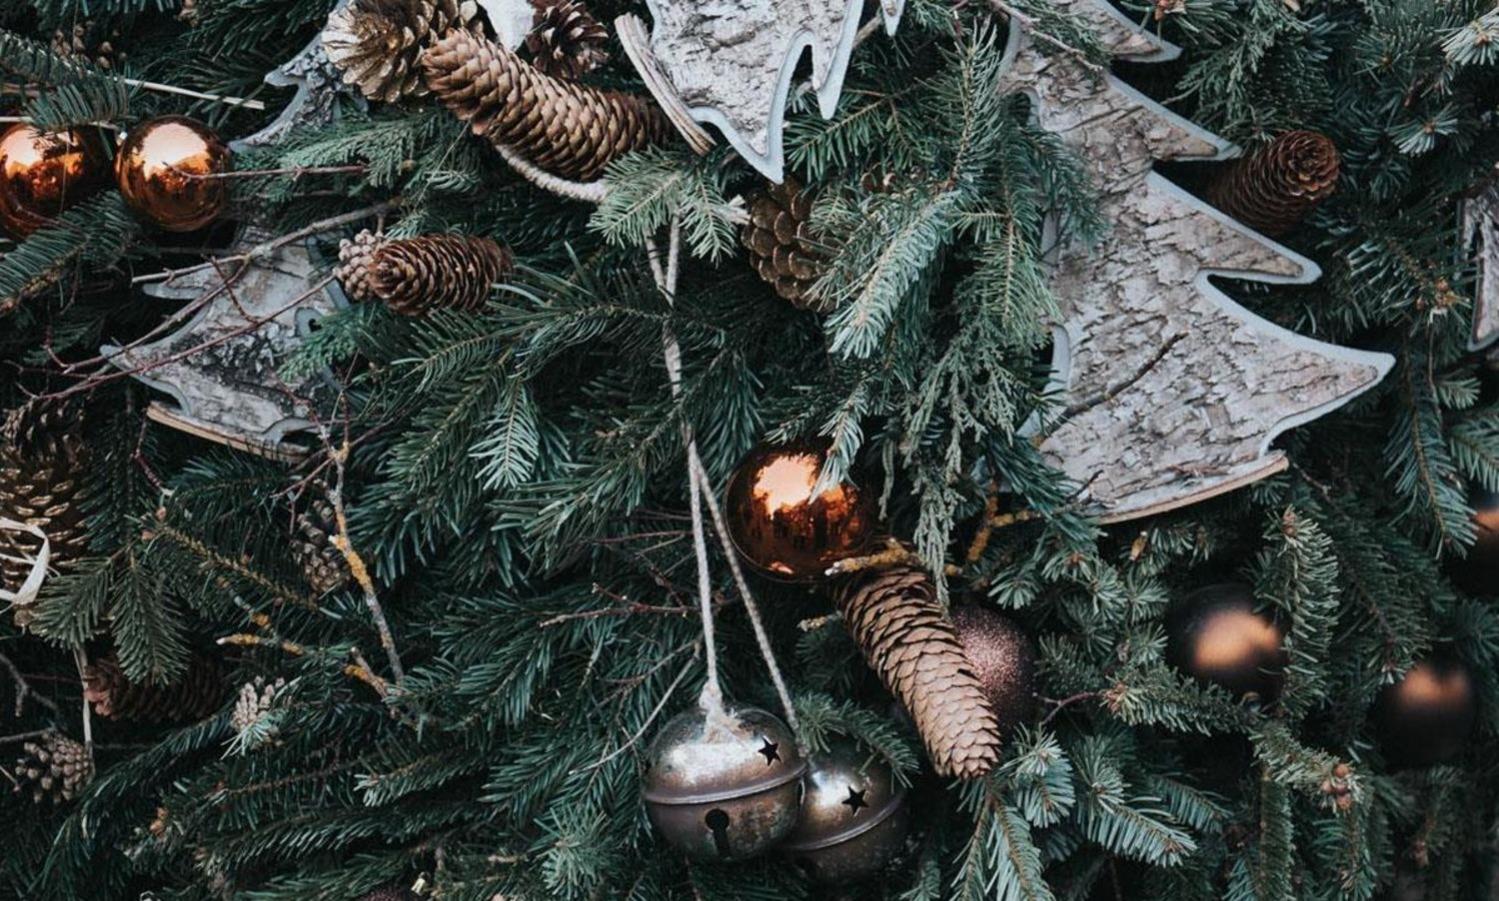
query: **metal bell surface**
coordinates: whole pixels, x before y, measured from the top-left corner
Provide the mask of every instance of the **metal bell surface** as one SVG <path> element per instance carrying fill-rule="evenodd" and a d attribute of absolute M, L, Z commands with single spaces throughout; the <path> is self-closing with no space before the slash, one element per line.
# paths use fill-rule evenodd
<path fill-rule="evenodd" d="M 693 860 L 741 860 L 761 854 L 786 837 L 796 825 L 806 761 L 799 754 L 792 733 L 780 719 L 765 711 L 751 708 L 729 709 L 724 719 L 710 717 L 698 707 L 678 715 L 666 724 L 651 745 L 642 793 L 652 822 L 665 839 Z"/>
<path fill-rule="evenodd" d="M 836 746 L 829 754 L 813 756 L 808 770 L 798 827 L 780 848 L 813 880 L 825 884 L 852 883 L 878 875 L 903 846 L 909 824 L 905 790 L 896 785 L 891 769 L 882 759 L 862 752 L 851 746 Z"/>

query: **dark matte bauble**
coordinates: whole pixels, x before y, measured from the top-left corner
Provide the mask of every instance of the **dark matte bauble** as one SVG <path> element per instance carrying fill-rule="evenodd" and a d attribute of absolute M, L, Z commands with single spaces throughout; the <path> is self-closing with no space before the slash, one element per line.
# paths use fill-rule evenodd
<path fill-rule="evenodd" d="M 25 238 L 70 206 L 90 193 L 104 181 L 108 165 L 99 142 L 82 131 L 43 133 L 22 122 L 0 131 L 0 229 L 16 239 Z"/>
<path fill-rule="evenodd" d="M 792 732 L 774 715 L 754 708 L 730 709 L 724 719 L 715 719 L 698 707 L 677 716 L 665 725 L 650 747 L 642 794 L 651 820 L 666 841 L 690 858 L 705 861 L 740 860 L 762 854 L 785 838 L 796 825 L 806 761 L 799 755 Z"/>
<path fill-rule="evenodd" d="M 776 446 L 763 445 L 750 453 L 731 477 L 727 491 L 726 515 L 731 536 L 740 555 L 757 569 L 777 578 L 798 580 L 818 578 L 835 562 L 864 552 L 869 546 L 876 519 L 867 498 L 855 484 L 844 482 L 813 494 L 828 451 L 827 441 L 815 440 Z"/>
<path fill-rule="evenodd" d="M 1472 675 L 1463 663 L 1448 655 L 1436 655 L 1412 667 L 1401 680 L 1384 688 L 1376 704 L 1374 718 L 1380 744 L 1388 761 L 1394 766 L 1408 768 L 1431 766 L 1452 760 L 1460 754 L 1474 725 L 1477 713 L 1476 693 Z"/>
<path fill-rule="evenodd" d="M 1257 612 L 1252 590 L 1244 584 L 1226 583 L 1204 587 L 1192 593 L 1172 617 L 1169 624 L 1168 659 L 1173 666 L 1202 682 L 1219 685 L 1238 697 L 1253 698 L 1268 703 L 1278 696 L 1283 680 L 1287 657 L 1283 646 L 1284 630 L 1268 613 Z"/>
<path fill-rule="evenodd" d="M 970 603 L 954 607 L 951 615 L 963 648 L 998 719 L 1001 733 L 1007 736 L 1030 717 L 1034 709 L 1035 689 L 1036 647 L 1029 634 L 1012 620 L 984 606 Z"/>
<path fill-rule="evenodd" d="M 841 745 L 811 759 L 804 782 L 805 788 L 797 828 L 780 848 L 814 881 L 825 884 L 846 884 L 877 876 L 902 848 L 909 824 L 905 790 L 898 786 L 889 767 L 881 758 Z"/>
<path fill-rule="evenodd" d="M 192 119 L 179 116 L 165 116 L 142 123 L 130 131 L 118 151 L 115 173 L 118 188 L 133 210 L 163 230 L 175 232 L 195 231 L 214 222 L 224 209 L 229 194 L 226 179 L 217 177 L 230 170 L 232 153 L 213 131 Z"/>
<path fill-rule="evenodd" d="M 1489 596 L 1499 595 L 1499 494 L 1475 485 L 1469 496 L 1469 503 L 1475 510 L 1473 519 L 1477 534 L 1475 542 L 1464 558 L 1449 557 L 1447 568 L 1455 583 L 1470 594 Z"/>

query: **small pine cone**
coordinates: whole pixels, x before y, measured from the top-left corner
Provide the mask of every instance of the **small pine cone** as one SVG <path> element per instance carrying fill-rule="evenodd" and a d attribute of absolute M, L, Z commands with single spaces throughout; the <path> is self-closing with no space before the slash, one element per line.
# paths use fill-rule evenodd
<path fill-rule="evenodd" d="M 492 239 L 473 236 L 432 235 L 414 238 L 388 241 L 375 252 L 369 262 L 367 273 L 371 295 L 387 304 L 392 311 L 405 316 L 421 316 L 436 308 L 471 310 L 481 307 L 490 295 L 491 288 L 509 272 L 513 261 L 509 252 Z"/>
<path fill-rule="evenodd" d="M 197 5 L 197 0 L 181 0 L 180 8 L 177 17 L 181 21 L 190 27 L 196 26 L 199 22 L 200 16 L 200 12 Z"/>
<path fill-rule="evenodd" d="M 868 573 L 839 587 L 835 601 L 848 629 L 871 667 L 911 714 L 938 775 L 969 779 L 984 776 L 998 763 L 1001 745 L 998 721 L 951 622 L 936 598 L 936 588 L 927 574 L 911 567 L 899 567 Z"/>
<path fill-rule="evenodd" d="M 756 194 L 749 199 L 749 221 L 743 233 L 743 242 L 750 253 L 752 264 L 763 280 L 771 284 L 778 295 L 798 308 L 827 313 L 829 306 L 811 296 L 811 289 L 823 272 L 825 259 L 809 226 L 812 205 L 808 194 L 801 185 L 789 179 Z"/>
<path fill-rule="evenodd" d="M 1225 214 L 1268 236 L 1278 236 L 1294 228 L 1320 203 L 1335 191 L 1340 173 L 1340 159 L 1336 146 L 1325 136 L 1311 131 L 1293 131 L 1281 135 L 1264 147 L 1228 166 L 1209 188 L 1208 199 Z"/>
<path fill-rule="evenodd" d="M 452 112 L 495 145 L 511 149 L 542 170 L 559 177 L 587 183 L 599 178 L 609 163 L 626 153 L 666 141 L 672 130 L 663 112 L 645 98 L 571 83 L 545 75 L 506 48 L 465 30 L 452 30 L 422 56 L 429 87 Z"/>
<path fill-rule="evenodd" d="M 231 726 L 238 733 L 242 733 L 256 725 L 270 712 L 279 692 L 285 687 L 285 679 L 280 679 L 268 684 L 263 676 L 241 686 L 236 704 L 231 716 Z"/>
<path fill-rule="evenodd" d="M 93 776 L 93 766 L 85 746 L 56 731 L 50 731 L 35 742 L 26 742 L 23 746 L 23 756 L 17 760 L 14 773 L 16 792 L 31 791 L 33 802 L 40 803 L 45 800 L 57 803 L 74 798 Z"/>
<path fill-rule="evenodd" d="M 90 663 L 84 673 L 84 699 L 92 703 L 95 713 L 105 718 L 143 723 L 184 722 L 200 720 L 216 711 L 226 691 L 222 670 L 212 658 L 199 655 L 190 661 L 187 671 L 170 684 L 136 683 L 127 676 L 115 655 L 111 654 Z"/>
<path fill-rule="evenodd" d="M 333 544 L 332 537 L 336 530 L 333 507 L 326 501 L 320 498 L 311 503 L 306 511 L 297 514 L 296 524 L 299 535 L 293 537 L 292 555 L 310 585 L 320 596 L 344 587 L 352 579 L 346 558 Z"/>
<path fill-rule="evenodd" d="M 580 0 L 537 0 L 534 25 L 525 42 L 535 68 L 545 74 L 562 79 L 575 79 L 596 69 L 609 59 L 605 47 L 609 37 L 608 32 Z"/>
<path fill-rule="evenodd" d="M 79 59 L 84 60 L 105 71 L 111 70 L 124 60 L 124 54 L 116 52 L 110 37 L 118 39 L 118 31 L 108 36 L 89 19 L 72 25 L 70 29 L 59 29 L 54 32 L 50 45 L 51 52 L 64 59 Z"/>
<path fill-rule="evenodd" d="M 82 433 L 82 421 L 72 408 L 54 407 L 21 409 L 9 415 L 0 431 L 0 515 L 41 529 L 49 538 L 51 569 L 62 571 L 87 552 L 89 537 L 84 509 L 88 494 L 83 480 L 91 453 Z M 24 582 L 40 549 L 40 541 L 28 533 L 0 530 L 0 585 L 13 591 Z M 31 611 L 17 608 L 17 623 L 24 626 Z"/>
<path fill-rule="evenodd" d="M 346 7 L 330 15 L 322 37 L 323 47 L 329 59 L 343 74 L 344 82 L 356 87 L 369 99 L 388 102 L 425 96 L 428 92 L 419 63 L 421 53 L 452 27 L 466 27 L 477 12 L 470 2 L 460 7 L 456 0 L 353 0 Z"/>
<path fill-rule="evenodd" d="M 344 239 L 340 242 L 339 263 L 334 275 L 342 285 L 349 299 L 360 302 L 374 299 L 375 295 L 370 281 L 371 263 L 375 252 L 386 243 L 386 239 L 365 229 L 353 239 Z"/>

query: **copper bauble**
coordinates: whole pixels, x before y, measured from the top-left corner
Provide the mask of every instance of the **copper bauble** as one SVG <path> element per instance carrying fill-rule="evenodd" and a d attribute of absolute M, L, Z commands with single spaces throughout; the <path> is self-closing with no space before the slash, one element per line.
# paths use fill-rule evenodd
<path fill-rule="evenodd" d="M 1204 587 L 1188 597 L 1170 623 L 1167 659 L 1178 669 L 1203 682 L 1219 685 L 1237 696 L 1268 702 L 1277 697 L 1282 684 L 1286 659 L 1283 629 L 1271 616 L 1257 611 L 1252 590 L 1246 585 L 1231 583 Z"/>
<path fill-rule="evenodd" d="M 806 762 L 799 754 L 792 732 L 772 714 L 752 708 L 730 709 L 722 718 L 695 707 L 675 717 L 662 728 L 649 749 L 642 793 L 650 819 L 666 841 L 690 858 L 703 861 L 740 860 L 763 853 L 787 836 L 796 824 Z"/>
<path fill-rule="evenodd" d="M 215 176 L 229 171 L 232 153 L 214 132 L 194 120 L 179 116 L 166 116 L 144 122 L 130 131 L 118 152 L 115 175 L 118 188 L 134 210 L 164 230 L 176 232 L 195 231 L 213 222 L 223 210 L 228 198 L 227 180 Z"/>
<path fill-rule="evenodd" d="M 758 570 L 779 578 L 796 580 L 816 578 L 836 561 L 859 554 L 867 549 L 876 519 L 861 489 L 848 481 L 813 494 L 829 448 L 827 441 L 816 440 L 756 448 L 740 465 L 729 482 L 727 493 L 728 528 L 738 552 Z"/>
<path fill-rule="evenodd" d="M 1034 708 L 1036 648 L 1030 636 L 1017 624 L 1008 618 L 985 607 L 970 603 L 955 607 L 951 615 L 964 651 L 995 713 L 1002 735 L 1008 735 L 1029 718 Z"/>
<path fill-rule="evenodd" d="M 1474 724 L 1478 712 L 1473 678 L 1466 666 L 1450 656 L 1436 655 L 1413 666 L 1401 680 L 1383 689 L 1376 705 L 1374 718 L 1380 744 L 1391 764 L 1398 767 L 1423 767 L 1450 761 L 1461 752 Z"/>
<path fill-rule="evenodd" d="M 1471 594 L 1491 596 L 1499 595 L 1499 494 L 1476 486 L 1470 493 L 1469 502 L 1474 509 L 1473 519 L 1477 534 L 1474 545 L 1468 549 L 1465 558 L 1449 558 L 1448 569 L 1455 583 Z"/>
<path fill-rule="evenodd" d="M 0 133 L 0 228 L 16 238 L 25 238 L 88 193 L 101 182 L 106 168 L 101 145 L 83 132 L 41 133 L 26 124 L 13 124 Z"/>
<path fill-rule="evenodd" d="M 814 881 L 826 884 L 844 884 L 877 876 L 901 849 L 909 823 L 905 791 L 896 784 L 892 771 L 881 759 L 859 752 L 851 746 L 837 746 L 826 754 L 816 755 L 809 764 L 797 828 L 780 848 Z"/>

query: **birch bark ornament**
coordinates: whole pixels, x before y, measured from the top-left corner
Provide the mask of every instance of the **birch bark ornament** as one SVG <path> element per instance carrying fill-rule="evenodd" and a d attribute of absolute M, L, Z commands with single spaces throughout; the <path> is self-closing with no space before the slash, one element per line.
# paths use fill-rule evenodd
<path fill-rule="evenodd" d="M 237 153 L 247 147 L 269 146 L 278 143 L 294 128 L 327 124 L 334 118 L 339 101 L 346 99 L 363 108 L 364 100 L 343 84 L 341 74 L 328 58 L 323 48 L 322 35 L 317 35 L 298 54 L 265 76 L 264 83 L 276 87 L 295 87 L 296 91 L 292 99 L 276 118 L 262 129 L 231 144 L 231 149 Z M 348 4 L 349 0 L 340 0 L 329 14 L 338 13 Z"/>
<path fill-rule="evenodd" d="M 1278 327 L 1245 310 L 1210 283 L 1210 276 L 1225 276 L 1272 283 L 1309 283 L 1321 274 L 1316 264 L 1225 216 L 1151 171 L 1154 159 L 1225 160 L 1239 149 L 1172 113 L 1090 63 L 1037 43 L 1022 21 L 1010 27 L 1006 87 L 1029 95 L 1041 126 L 1078 152 L 1100 192 L 1099 214 L 1113 229 L 1096 248 L 1065 244 L 1056 251 L 1050 284 L 1063 314 L 1054 327 L 1053 387 L 1062 399 L 1060 414 L 1039 426 L 1037 440 L 1044 456 L 1083 487 L 1080 499 L 1105 523 L 1159 513 L 1219 495 L 1284 470 L 1288 460 L 1269 445 L 1280 432 L 1321 416 L 1377 383 L 1393 365 L 1392 357 L 1325 344 Z M 1180 51 L 1141 30 L 1103 0 L 1060 0 L 1054 5 L 1092 26 L 1114 58 L 1136 62 L 1168 61 Z"/>
<path fill-rule="evenodd" d="M 647 40 L 644 23 L 633 15 L 620 16 L 615 25 L 622 44 L 653 94 L 694 149 L 704 152 L 713 140 L 694 123 L 713 124 L 745 160 L 773 182 L 781 182 L 784 171 L 783 132 L 787 100 L 797 65 L 805 49 L 812 52 L 811 82 L 824 118 L 834 115 L 859 28 L 863 0 L 739 0 L 710 4 L 680 0 L 647 0 L 655 27 Z M 895 33 L 905 0 L 880 0 L 886 33 Z"/>
<path fill-rule="evenodd" d="M 153 401 L 147 412 L 152 420 L 225 445 L 278 460 L 293 461 L 305 456 L 305 448 L 287 439 L 296 432 L 312 430 L 314 412 L 326 417 L 337 391 L 325 374 L 315 374 L 290 384 L 283 381 L 277 369 L 300 342 L 313 321 L 347 304 L 332 277 L 320 277 L 310 246 L 293 244 L 253 257 L 237 279 L 238 264 L 227 264 L 222 274 L 214 268 L 197 269 L 178 278 L 146 287 L 150 296 L 179 300 L 208 300 L 182 329 L 159 340 L 134 346 L 105 345 L 100 351 L 112 364 L 135 375 L 138 380 L 169 395 L 172 402 Z M 254 246 L 253 234 L 245 236 L 239 244 Z"/>
<path fill-rule="evenodd" d="M 1480 350 L 1492 345 L 1499 336 L 1499 180 L 1490 183 L 1479 195 L 1463 203 L 1463 229 L 1465 240 L 1473 246 L 1478 272 L 1469 345 L 1469 350 Z"/>

